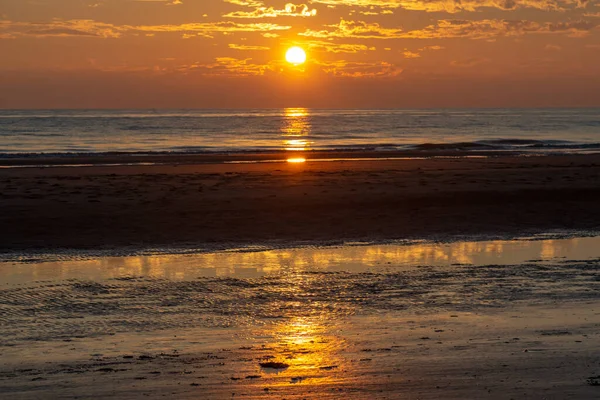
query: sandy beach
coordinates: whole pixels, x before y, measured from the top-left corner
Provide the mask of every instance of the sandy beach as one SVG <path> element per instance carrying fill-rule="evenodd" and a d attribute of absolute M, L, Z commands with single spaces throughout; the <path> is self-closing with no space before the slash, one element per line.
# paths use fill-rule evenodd
<path fill-rule="evenodd" d="M 122 246 L 174 246 L 199 243 L 228 246 L 268 242 L 367 240 L 445 237 L 460 235 L 515 235 L 541 232 L 551 229 L 597 229 L 600 216 L 600 155 L 582 155 L 533 157 L 445 158 L 378 160 L 309 161 L 305 163 L 286 162 L 239 164 L 215 163 L 214 156 L 186 158 L 181 165 L 175 156 L 171 163 L 156 165 L 23 168 L 0 168 L 0 250 L 5 251 L 33 248 L 108 248 Z M 353 154 L 364 159 L 372 154 Z M 74 165 L 88 161 L 73 159 Z M 233 161 L 225 157 L 219 161 Z"/>
<path fill-rule="evenodd" d="M 438 245 L 323 248 L 298 250 L 296 263 L 290 250 L 262 253 L 228 253 L 181 257 L 180 263 L 167 256 L 148 261 L 148 269 L 139 268 L 146 262 L 125 257 L 115 259 L 94 275 L 92 265 L 75 261 L 56 262 L 56 268 L 32 262 L 1 266 L 0 319 L 3 344 L 0 348 L 0 398 L 13 399 L 137 398 L 278 399 L 441 399 L 568 399 L 592 399 L 598 397 L 600 324 L 597 238 L 562 240 L 450 244 L 446 250 Z M 448 262 L 433 266 L 422 265 L 418 257 L 411 263 L 401 254 L 426 252 L 429 246 L 431 252 L 461 255 L 462 264 Z M 481 254 L 504 263 L 522 248 L 522 256 L 539 258 L 516 264 L 481 264 L 471 255 Z M 270 258 L 281 268 L 249 273 Z M 13 274 L 14 269 L 38 271 L 25 281 Z M 237 267 L 232 275 L 219 275 L 219 269 Z M 339 264 L 328 266 L 326 260 L 339 258 Z M 388 255 L 369 262 L 370 254 Z M 206 276 L 211 266 L 218 274 Z M 313 264 L 303 262 L 303 258 L 316 260 Z"/>
<path fill-rule="evenodd" d="M 516 308 L 504 313 L 458 313 L 399 318 L 392 315 L 346 319 L 348 327 L 306 319 L 299 319 L 266 328 L 245 331 L 246 337 L 232 338 L 226 329 L 175 329 L 153 334 L 121 334 L 95 339 L 78 338 L 52 343 L 51 347 L 33 344 L 19 364 L 3 363 L 0 372 L 0 384 L 7 399 L 69 398 L 138 398 L 225 399 L 234 398 L 257 399 L 397 399 L 401 398 L 414 399 L 548 399 L 592 399 L 598 396 L 598 388 L 587 382 L 600 360 L 597 354 L 598 333 L 593 324 L 588 323 L 589 315 L 577 307 L 555 308 Z M 280 370 L 260 367 L 264 362 L 281 362 L 289 367 Z M 597 313 L 599 304 L 585 304 Z M 555 328 L 559 317 L 561 329 Z M 11 356 L 11 348 L 4 354 Z"/>
<path fill-rule="evenodd" d="M 371 159 L 365 154 L 353 159 L 302 162 L 226 163 L 200 157 L 151 165 L 17 167 L 0 169 L 0 245 L 2 250 L 0 300 L 0 399 L 142 398 L 353 399 L 540 399 L 596 399 L 600 382 L 599 334 L 600 314 L 598 238 L 540 236 L 533 241 L 459 242 L 465 238 L 498 238 L 571 231 L 582 235 L 598 231 L 600 218 L 600 155 L 466 158 Z M 199 254 L 168 255 L 170 251 L 189 248 L 202 249 Z M 132 256 L 136 252 L 155 249 L 168 254 Z M 367 245 L 322 246 L 353 241 L 376 243 Z"/>

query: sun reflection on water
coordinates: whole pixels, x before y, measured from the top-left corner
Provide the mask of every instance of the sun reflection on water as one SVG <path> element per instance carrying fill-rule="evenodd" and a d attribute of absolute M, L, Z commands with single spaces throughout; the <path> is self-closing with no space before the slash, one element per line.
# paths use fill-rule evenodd
<path fill-rule="evenodd" d="M 277 371 L 280 378 L 277 384 L 283 386 L 291 384 L 304 384 L 318 385 L 329 384 L 337 380 L 337 371 L 346 368 L 346 361 L 340 354 L 344 344 L 342 339 L 331 334 L 324 321 L 323 316 L 304 317 L 296 316 L 290 318 L 283 323 L 268 327 L 257 335 L 270 338 L 273 342 L 264 347 L 274 349 L 275 357 L 268 360 L 284 363 L 289 366 L 285 370 Z"/>
<path fill-rule="evenodd" d="M 284 110 L 284 117 L 281 129 L 281 133 L 284 138 L 283 142 L 283 146 L 286 151 L 304 151 L 309 150 L 311 143 L 308 139 L 312 129 L 309 110 L 304 108 L 288 108 Z"/>

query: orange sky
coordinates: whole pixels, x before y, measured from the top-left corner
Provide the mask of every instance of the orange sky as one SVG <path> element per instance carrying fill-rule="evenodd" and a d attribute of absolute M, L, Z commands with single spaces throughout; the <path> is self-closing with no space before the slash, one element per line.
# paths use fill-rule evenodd
<path fill-rule="evenodd" d="M 303 3 L 274 0 L 0 0 L 0 108 L 110 108 L 217 107 L 355 107 L 600 106 L 600 0 L 307 0 Z M 284 60 L 285 50 L 295 44 L 308 51 L 309 61 L 302 67 L 288 66 Z"/>

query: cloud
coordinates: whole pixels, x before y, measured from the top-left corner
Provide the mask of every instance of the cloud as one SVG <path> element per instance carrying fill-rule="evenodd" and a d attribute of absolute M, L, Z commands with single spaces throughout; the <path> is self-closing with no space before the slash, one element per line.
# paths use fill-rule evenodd
<path fill-rule="evenodd" d="M 255 62 L 252 58 L 218 57 L 211 63 L 198 63 L 181 65 L 157 66 L 143 68 L 139 67 L 129 68 L 121 66 L 117 67 L 97 67 L 98 70 L 107 71 L 136 72 L 145 71 L 157 74 L 179 73 L 188 74 L 198 74 L 209 77 L 224 77 L 235 78 L 257 76 L 284 76 L 290 72 L 289 65 L 282 60 L 274 60 L 263 64 Z M 310 60 L 306 66 L 311 75 L 321 74 L 333 77 L 354 78 L 393 78 L 399 76 L 404 70 L 390 63 L 384 62 L 353 62 L 342 60 L 329 62 Z"/>
<path fill-rule="evenodd" d="M 170 6 L 171 5 L 179 5 L 183 4 L 183 1 L 181 0 L 131 0 L 129 1 L 140 2 L 146 2 L 163 3 L 166 5 Z"/>
<path fill-rule="evenodd" d="M 263 75 L 268 71 L 274 70 L 274 64 L 256 64 L 251 62 L 253 58 L 239 59 L 228 57 L 218 57 L 214 63 L 206 64 L 195 64 L 187 66 L 183 66 L 179 67 L 179 71 L 190 72 L 192 71 L 201 73 L 207 76 L 233 76 L 242 77 Z"/>
<path fill-rule="evenodd" d="M 291 26 L 284 26 L 272 23 L 260 23 L 240 24 L 228 21 L 221 22 L 199 23 L 190 23 L 175 25 L 124 26 L 123 28 L 127 31 L 160 33 L 161 32 L 175 32 L 212 38 L 217 33 L 229 34 L 237 32 L 262 32 L 283 31 L 291 29 Z"/>
<path fill-rule="evenodd" d="M 445 48 L 442 46 L 436 45 L 432 45 L 430 46 L 426 46 L 420 49 L 420 51 L 431 50 L 435 51 L 437 50 L 441 50 Z"/>
<path fill-rule="evenodd" d="M 257 0 L 223 0 L 224 2 L 242 6 L 251 7 L 260 7 L 264 5 L 265 4 L 261 1 Z"/>
<path fill-rule="evenodd" d="M 414 51 L 405 48 L 402 52 L 403 56 L 408 59 L 415 58 L 419 58 L 421 57 L 423 52 L 430 51 L 435 51 L 444 49 L 444 47 L 437 45 L 433 45 L 429 46 L 425 46 Z"/>
<path fill-rule="evenodd" d="M 403 71 L 402 69 L 388 62 L 350 62 L 343 60 L 338 61 L 317 63 L 321 68 L 324 73 L 335 77 L 358 78 L 391 78 L 398 77 Z"/>
<path fill-rule="evenodd" d="M 339 6 L 366 8 L 371 8 L 367 13 L 372 14 L 378 13 L 377 9 L 383 9 L 382 13 L 395 9 L 400 9 L 424 11 L 429 12 L 446 12 L 450 13 L 478 11 L 483 8 L 494 8 L 504 10 L 512 10 L 520 8 L 531 8 L 545 10 L 564 10 L 570 6 L 581 7 L 581 0 L 312 0 L 313 3 L 319 3 L 334 7 Z"/>
<path fill-rule="evenodd" d="M 40 23 L 26 22 L 0 21 L 0 38 L 5 37 L 31 36 L 36 37 L 74 37 L 118 38 L 126 34 L 142 33 L 148 35 L 159 33 L 181 33 L 184 38 L 199 36 L 212 37 L 217 33 L 228 34 L 239 32 L 257 32 L 264 33 L 288 30 L 292 27 L 269 23 L 261 23 L 241 24 L 227 21 L 207 23 L 191 23 L 175 25 L 141 25 L 137 26 L 127 25 L 116 25 L 90 20 L 63 20 L 55 19 L 50 22 Z"/>
<path fill-rule="evenodd" d="M 496 20 L 486 19 L 477 21 L 465 20 L 439 20 L 436 25 L 431 25 L 419 30 L 415 30 L 401 34 L 400 37 L 420 39 L 447 38 L 494 39 L 501 37 L 513 37 L 522 36 L 528 34 L 546 34 L 550 33 L 565 34 L 574 37 L 585 36 L 592 30 L 599 26 L 600 22 L 580 21 L 576 21 L 552 23 L 540 23 L 532 21 L 520 20 Z"/>
<path fill-rule="evenodd" d="M 351 38 L 374 39 L 388 39 L 401 37 L 402 31 L 401 29 L 391 28 L 383 28 L 377 23 L 369 23 L 361 21 L 347 21 L 342 19 L 339 24 L 329 25 L 325 25 L 325 27 L 334 29 L 313 30 L 309 29 L 302 33 L 299 33 L 300 36 L 320 38 Z"/>
<path fill-rule="evenodd" d="M 264 51 L 269 50 L 271 49 L 269 47 L 261 46 L 241 45 L 233 44 L 229 44 L 228 47 L 232 49 L 239 50 Z"/>
<path fill-rule="evenodd" d="M 414 58 L 420 58 L 421 56 L 421 54 L 417 52 L 415 52 L 405 49 L 403 52 L 404 59 L 405 58 L 409 59 Z"/>
<path fill-rule="evenodd" d="M 246 18 L 250 19 L 267 18 L 272 18 L 284 16 L 291 17 L 311 17 L 317 15 L 317 9 L 310 9 L 306 4 L 296 5 L 292 3 L 287 3 L 283 9 L 277 9 L 273 7 L 265 7 L 264 5 L 256 6 L 254 10 L 250 11 L 235 11 L 224 15 L 224 17 L 231 18 Z"/>
<path fill-rule="evenodd" d="M 487 19 L 479 20 L 455 19 L 443 19 L 420 29 L 405 31 L 400 28 L 388 28 L 376 23 L 341 20 L 338 24 L 324 25 L 321 30 L 307 29 L 297 35 L 314 39 L 313 46 L 326 51 L 336 53 L 341 52 L 352 53 L 365 50 L 364 43 L 360 45 L 350 44 L 336 44 L 331 41 L 338 39 L 431 39 L 464 38 L 478 40 L 494 40 L 501 37 L 516 37 L 532 34 L 562 34 L 572 37 L 583 37 L 600 26 L 600 19 L 580 20 L 562 22 L 540 22 L 524 20 Z M 149 36 L 164 33 L 179 33 L 183 38 L 202 37 L 212 38 L 218 34 L 228 35 L 241 32 L 245 33 L 256 32 L 266 37 L 277 37 L 280 32 L 291 30 L 292 26 L 273 23 L 239 23 L 232 21 L 206 22 L 197 22 L 180 24 L 150 25 L 118 25 L 90 20 L 65 20 L 55 19 L 49 22 L 20 22 L 0 20 L 0 39 L 12 39 L 23 36 L 40 37 L 74 37 L 119 38 L 125 35 L 140 34 Z"/>
<path fill-rule="evenodd" d="M 324 26 L 333 29 L 313 30 L 308 29 L 299 35 L 307 37 L 324 38 L 350 38 L 373 39 L 435 39 L 454 38 L 485 39 L 489 40 L 501 37 L 515 37 L 530 34 L 555 33 L 576 37 L 586 36 L 592 30 L 600 26 L 600 21 L 587 21 L 583 20 L 566 22 L 544 23 L 522 20 L 497 20 L 493 19 L 475 20 L 456 20 L 439 20 L 436 24 L 427 26 L 425 28 L 409 31 L 393 28 L 385 28 L 376 23 L 371 24 L 363 21 L 351 21 L 341 20 L 339 24 Z"/>
<path fill-rule="evenodd" d="M 335 43 L 328 41 L 313 40 L 313 41 L 306 42 L 302 43 L 310 49 L 316 51 L 323 51 L 333 53 L 356 53 L 364 51 L 374 50 L 374 48 L 363 44 L 349 44 Z"/>
<path fill-rule="evenodd" d="M 24 36 L 47 37 L 66 37 L 70 36 L 108 38 L 119 38 L 122 34 L 121 29 L 115 25 L 89 20 L 72 20 L 66 21 L 60 20 L 56 20 L 46 23 L 22 22 L 16 22 L 4 20 L 0 22 L 0 35 Z"/>

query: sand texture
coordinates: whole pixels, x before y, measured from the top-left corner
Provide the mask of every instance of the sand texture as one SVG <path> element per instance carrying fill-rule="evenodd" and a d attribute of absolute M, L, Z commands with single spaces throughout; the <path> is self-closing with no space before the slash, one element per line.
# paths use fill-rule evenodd
<path fill-rule="evenodd" d="M 143 398 L 220 399 L 233 398 L 262 399 L 594 399 L 600 395 L 596 377 L 600 375 L 600 308 L 598 275 L 599 261 L 556 260 L 553 264 L 534 262 L 517 265 L 414 267 L 391 266 L 388 273 L 300 270 L 254 278 L 191 278 L 180 281 L 134 276 L 103 280 L 43 280 L 4 286 L 0 293 L 0 331 L 2 338 L 0 369 L 0 399 Z"/>

